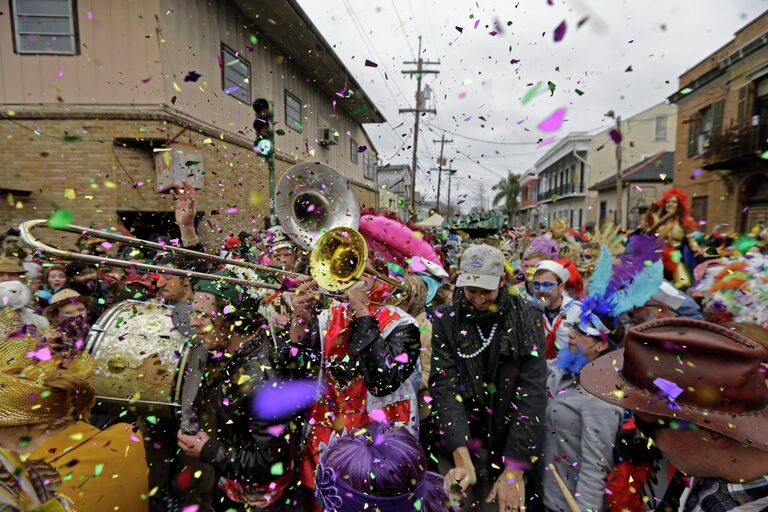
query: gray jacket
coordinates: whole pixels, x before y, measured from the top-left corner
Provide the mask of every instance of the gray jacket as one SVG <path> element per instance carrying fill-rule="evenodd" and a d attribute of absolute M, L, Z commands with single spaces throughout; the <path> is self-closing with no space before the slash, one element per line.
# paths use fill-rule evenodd
<path fill-rule="evenodd" d="M 548 365 L 547 393 L 549 398 L 545 414 L 543 495 L 546 508 L 558 511 L 569 511 L 567 503 L 548 465 L 553 464 L 582 511 L 601 511 L 606 509 L 604 495 L 607 474 L 613 470 L 613 446 L 624 415 L 623 409 L 606 403 L 584 390 L 575 378 L 555 366 L 554 360 L 549 360 Z"/>

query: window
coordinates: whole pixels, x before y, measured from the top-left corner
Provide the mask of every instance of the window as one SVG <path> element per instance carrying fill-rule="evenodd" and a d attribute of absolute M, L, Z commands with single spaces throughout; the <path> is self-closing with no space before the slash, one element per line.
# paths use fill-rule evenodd
<path fill-rule="evenodd" d="M 667 140 L 667 134 L 668 116 L 657 116 L 655 119 L 655 140 Z"/>
<path fill-rule="evenodd" d="M 376 168 L 377 162 L 376 155 L 372 153 L 369 150 L 363 153 L 364 159 L 364 178 L 376 181 Z"/>
<path fill-rule="evenodd" d="M 713 135 L 719 135 L 722 126 L 723 116 L 723 109 L 724 101 L 720 100 L 702 109 L 693 117 L 689 121 L 688 156 L 690 157 L 703 154 L 709 147 L 710 140 Z"/>
<path fill-rule="evenodd" d="M 357 165 L 359 163 L 358 152 L 358 145 L 356 141 L 352 138 L 350 138 L 350 160 L 353 164 Z"/>
<path fill-rule="evenodd" d="M 251 71 L 250 62 L 246 60 L 233 50 L 222 43 L 221 50 L 221 55 L 223 64 L 222 81 L 222 87 L 225 93 L 241 101 L 250 105 L 251 101 L 251 88 L 250 83 Z"/>
<path fill-rule="evenodd" d="M 74 0 L 12 0 L 12 19 L 14 35 L 15 51 L 20 54 L 54 54 L 73 55 L 78 53 L 76 21 Z"/>
<path fill-rule="evenodd" d="M 301 133 L 303 129 L 302 120 L 302 104 L 300 99 L 286 90 L 285 93 L 285 122 L 287 126 L 297 132 Z"/>
<path fill-rule="evenodd" d="M 692 199 L 691 208 L 691 215 L 695 221 L 703 220 L 708 218 L 707 212 L 708 204 L 708 196 L 699 196 Z"/>

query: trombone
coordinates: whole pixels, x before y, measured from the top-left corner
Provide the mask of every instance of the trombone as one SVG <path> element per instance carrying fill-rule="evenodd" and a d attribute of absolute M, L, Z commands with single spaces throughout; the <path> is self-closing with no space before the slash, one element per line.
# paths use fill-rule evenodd
<path fill-rule="evenodd" d="M 277 214 L 288 236 L 306 250 L 310 250 L 310 274 L 317 282 L 323 295 L 339 300 L 344 300 L 343 291 L 350 287 L 365 274 L 387 283 L 396 290 L 387 300 L 386 304 L 396 306 L 406 300 L 409 294 L 403 283 L 377 272 L 367 264 L 368 248 L 364 238 L 356 229 L 359 223 L 359 207 L 347 180 L 330 167 L 316 163 L 303 163 L 292 166 L 281 178 L 277 188 L 278 196 L 286 199 L 278 203 Z M 246 279 L 242 276 L 233 277 L 99 256 L 63 250 L 45 243 L 33 235 L 32 230 L 40 228 L 49 228 L 121 243 L 135 247 L 151 249 L 192 259 L 204 260 L 228 266 L 234 266 L 293 279 L 306 275 L 277 268 L 229 258 L 76 225 L 51 228 L 45 219 L 24 221 L 19 227 L 22 240 L 37 251 L 52 258 L 205 280 L 224 281 L 244 287 L 283 290 L 290 289 L 284 279 L 282 284 Z"/>

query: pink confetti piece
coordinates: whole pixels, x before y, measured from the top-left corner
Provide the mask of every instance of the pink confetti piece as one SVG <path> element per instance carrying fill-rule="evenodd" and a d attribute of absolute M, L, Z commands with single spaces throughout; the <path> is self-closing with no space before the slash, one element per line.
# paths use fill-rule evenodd
<path fill-rule="evenodd" d="M 87 11 L 86 16 L 89 21 L 92 21 L 93 19 L 93 12 L 91 11 Z"/>
<path fill-rule="evenodd" d="M 635 185 L 634 187 L 636 191 L 641 192 L 644 190 L 638 185 Z"/>
<path fill-rule="evenodd" d="M 182 512 L 198 512 L 199 508 L 199 505 L 195 504 L 186 506 L 182 509 Z"/>
<path fill-rule="evenodd" d="M 27 357 L 31 359 L 35 359 L 39 361 L 47 361 L 51 359 L 52 355 L 51 351 L 49 347 L 44 347 L 36 351 L 28 352 Z"/>
<path fill-rule="evenodd" d="M 369 412 L 369 418 L 373 421 L 381 423 L 387 422 L 387 418 L 385 412 L 381 409 L 374 409 Z"/>
<path fill-rule="evenodd" d="M 430 395 L 426 395 L 424 396 L 423 397 L 423 401 L 428 404 L 433 400 L 431 396 Z"/>
<path fill-rule="evenodd" d="M 394 359 L 395 361 L 400 363 L 405 364 L 408 362 L 409 358 L 407 353 L 403 352 L 395 357 Z"/>
<path fill-rule="evenodd" d="M 544 139 L 540 141 L 537 145 L 537 149 L 543 147 L 552 143 L 556 140 L 556 137 L 552 136 Z"/>
<path fill-rule="evenodd" d="M 110 249 L 112 246 L 112 244 L 106 241 L 100 245 L 106 249 Z"/>
<path fill-rule="evenodd" d="M 461 92 L 458 94 L 458 98 L 461 99 L 465 98 L 466 96 L 466 92 Z"/>
<path fill-rule="evenodd" d="M 554 112 L 550 116 L 539 123 L 538 128 L 543 132 L 554 132 L 560 129 L 565 117 L 566 112 L 566 108 L 562 107 Z"/>
<path fill-rule="evenodd" d="M 225 213 L 230 214 L 238 213 L 239 210 L 236 208 L 229 208 L 225 210 Z"/>
<path fill-rule="evenodd" d="M 553 36 L 554 41 L 557 42 L 561 41 L 564 37 L 566 32 L 567 27 L 566 22 L 564 19 L 559 25 L 555 28 Z"/>
<path fill-rule="evenodd" d="M 60 68 L 58 72 L 58 78 L 62 78 L 64 75 L 64 70 Z"/>
<path fill-rule="evenodd" d="M 270 426 L 267 428 L 267 432 L 274 437 L 276 437 L 280 436 L 285 429 L 285 425 L 279 424 L 281 425 L 274 425 Z"/>
<path fill-rule="evenodd" d="M 136 443 L 141 442 L 141 440 L 140 438 L 133 434 L 132 433 L 129 437 L 129 438 L 131 441 Z"/>
<path fill-rule="evenodd" d="M 426 266 L 419 257 L 414 257 L 416 258 L 411 259 L 409 263 L 409 266 L 411 270 L 418 273 L 419 272 L 423 272 L 427 270 Z"/>

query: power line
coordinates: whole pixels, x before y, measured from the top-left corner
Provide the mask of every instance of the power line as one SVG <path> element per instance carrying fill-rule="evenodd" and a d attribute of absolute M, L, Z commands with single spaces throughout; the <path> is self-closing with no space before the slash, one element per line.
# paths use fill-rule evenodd
<path fill-rule="evenodd" d="M 453 131 L 437 126 L 430 124 L 432 123 L 424 122 L 429 126 L 446 132 L 459 137 L 474 141 L 488 144 L 516 146 L 521 145 L 536 145 L 540 143 L 540 141 L 520 142 L 508 142 L 494 141 L 472 137 L 463 134 L 458 132 Z M 558 141 L 562 139 L 555 139 L 553 142 Z"/>
<path fill-rule="evenodd" d="M 416 56 L 414 55 L 414 51 L 412 46 L 405 32 L 404 27 L 404 23 L 400 14 L 395 4 L 394 0 L 390 0 L 392 6 L 398 19 L 400 29 L 405 39 L 413 59 L 416 60 Z"/>

